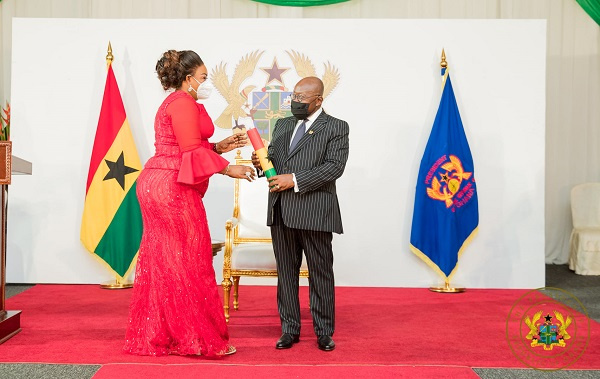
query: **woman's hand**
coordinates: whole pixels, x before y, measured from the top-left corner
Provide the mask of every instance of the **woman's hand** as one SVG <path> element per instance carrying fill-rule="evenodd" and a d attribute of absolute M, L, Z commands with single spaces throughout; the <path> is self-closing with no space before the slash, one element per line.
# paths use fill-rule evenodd
<path fill-rule="evenodd" d="M 262 169 L 259 158 L 258 157 L 255 151 L 253 151 L 251 156 L 252 162 L 255 168 L 260 170 Z"/>
<path fill-rule="evenodd" d="M 246 145 L 248 141 L 247 133 L 234 133 L 234 134 L 217 143 L 216 144 L 215 149 L 217 153 L 222 154 L 230 151 L 236 148 L 240 148 Z"/>
<path fill-rule="evenodd" d="M 233 178 L 244 179 L 248 180 L 250 182 L 255 179 L 255 171 L 251 167 L 243 165 L 229 165 L 226 169 L 222 170 L 221 173 L 228 176 Z"/>

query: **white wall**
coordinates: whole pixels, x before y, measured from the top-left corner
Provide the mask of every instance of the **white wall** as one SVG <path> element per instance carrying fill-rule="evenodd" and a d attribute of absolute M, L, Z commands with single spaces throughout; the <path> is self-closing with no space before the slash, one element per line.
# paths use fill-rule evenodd
<path fill-rule="evenodd" d="M 79 231 L 89 159 L 104 85 L 106 45 L 110 38 L 115 56 L 114 68 L 142 162 L 153 153 L 153 116 L 164 95 L 153 69 L 162 52 L 168 49 L 193 49 L 201 55 L 210 69 L 222 61 L 228 62 L 229 76 L 242 56 L 258 48 L 265 51 L 258 67 L 267 67 L 276 56 L 281 66 L 293 67 L 285 51 L 293 49 L 310 56 L 320 75 L 327 60 L 339 69 L 341 78 L 339 86 L 323 104 L 329 113 L 348 121 L 351 127 L 351 151 L 347 169 L 338 186 L 346 234 L 334 237 L 336 281 L 338 285 L 371 286 L 429 286 L 438 280 L 430 268 L 410 253 L 408 246 L 415 183 L 420 160 L 436 112 L 440 94 L 439 57 L 442 46 L 446 49 L 457 99 L 475 162 L 480 204 L 480 233 L 460 260 L 454 283 L 469 287 L 528 288 L 544 286 L 544 204 L 545 20 L 306 20 L 258 19 L 196 20 L 13 19 L 12 92 L 14 154 L 34 162 L 34 176 L 14 178 L 10 189 L 7 274 L 9 282 L 97 283 L 111 278 L 106 271 L 79 243 Z M 213 238 L 224 238 L 224 222 L 231 215 L 232 187 L 229 178 L 215 177 L 205 199 Z M 215 92 L 205 106 L 215 120 L 227 103 Z M 293 87 L 298 77 L 293 69 L 284 75 L 286 87 Z M 264 86 L 265 75 L 257 68 L 250 81 Z M 314 39 L 293 30 L 319 30 Z M 218 129 L 214 139 L 224 138 L 229 132 Z M 220 278 L 221 259 L 214 260 Z M 204 30 L 219 38 L 207 38 Z"/>

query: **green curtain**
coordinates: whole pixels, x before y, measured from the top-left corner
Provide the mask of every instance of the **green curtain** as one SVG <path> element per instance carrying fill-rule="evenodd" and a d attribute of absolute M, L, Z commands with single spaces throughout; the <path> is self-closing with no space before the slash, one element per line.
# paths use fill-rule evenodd
<path fill-rule="evenodd" d="M 600 25 L 600 0 L 576 0 L 578 4 L 582 7 L 595 22 Z"/>
<path fill-rule="evenodd" d="M 254 1 L 268 4 L 284 6 L 291 6 L 302 7 L 315 6 L 326 5 L 344 2 L 350 0 L 252 0 Z"/>

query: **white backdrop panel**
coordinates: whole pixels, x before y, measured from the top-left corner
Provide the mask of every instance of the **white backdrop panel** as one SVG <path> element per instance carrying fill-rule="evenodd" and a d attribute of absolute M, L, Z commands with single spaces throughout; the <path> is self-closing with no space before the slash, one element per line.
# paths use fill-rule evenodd
<path fill-rule="evenodd" d="M 308 56 L 321 76 L 325 61 L 335 65 L 340 73 L 340 84 L 324 102 L 325 111 L 350 123 L 350 158 L 338 190 L 346 234 L 334 237 L 336 284 L 344 286 L 391 286 L 424 287 L 438 283 L 436 274 L 408 250 L 416 178 L 419 164 L 437 109 L 440 94 L 439 59 L 442 46 L 446 49 L 457 100 L 475 162 L 480 204 L 480 232 L 461 258 L 453 283 L 473 288 L 530 288 L 544 286 L 544 230 L 545 20 L 323 20 L 301 19 L 132 20 L 50 19 L 13 19 L 12 94 L 14 154 L 33 162 L 33 177 L 14 177 L 10 190 L 7 269 L 8 283 L 96 283 L 110 279 L 110 275 L 79 243 L 79 231 L 89 162 L 104 86 L 106 45 L 110 39 L 115 57 L 113 66 L 142 161 L 146 161 L 154 151 L 153 118 L 165 94 L 153 72 L 156 61 L 165 49 L 192 49 L 199 53 L 210 70 L 222 61 L 228 63 L 229 77 L 242 56 L 257 49 L 265 51 L 252 78 L 263 86 L 267 76 L 258 68 L 270 66 L 276 57 L 280 66 L 292 68 L 282 76 L 286 86 L 292 89 L 298 78 L 286 50 L 292 49 Z M 213 179 L 205 200 L 212 237 L 223 240 L 225 220 L 232 215 L 232 180 L 218 175 Z M 205 105 L 215 120 L 228 103 L 215 91 Z M 216 279 L 221 280 L 222 255 L 215 259 Z M 231 131 L 218 128 L 213 140 L 225 138 Z M 264 279 L 244 279 L 245 283 L 274 284 Z"/>

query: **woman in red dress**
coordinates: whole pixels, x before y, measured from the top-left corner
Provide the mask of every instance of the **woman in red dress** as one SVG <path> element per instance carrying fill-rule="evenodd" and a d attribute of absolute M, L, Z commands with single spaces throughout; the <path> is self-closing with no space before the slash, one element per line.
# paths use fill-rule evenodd
<path fill-rule="evenodd" d="M 212 248 L 206 214 L 202 199 L 207 189 L 210 176 L 218 172 L 233 178 L 254 180 L 254 170 L 246 166 L 230 165 L 220 154 L 245 145 L 247 141 L 247 135 L 235 134 L 215 144 L 207 142 L 214 132 L 214 126 L 204 107 L 195 101 L 208 97 L 210 89 L 205 65 L 195 52 L 170 50 L 157 62 L 156 70 L 164 90 L 175 89 L 166 98 L 158 109 L 155 120 L 155 155 L 149 159 L 137 180 L 137 194 L 142 214 L 144 230 L 139 251 L 124 350 L 129 353 L 141 355 L 164 355 L 169 354 L 219 356 L 236 352 L 230 343 L 221 300 L 218 294 L 213 262 Z"/>

